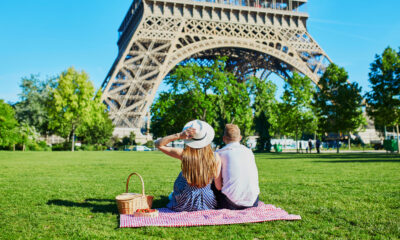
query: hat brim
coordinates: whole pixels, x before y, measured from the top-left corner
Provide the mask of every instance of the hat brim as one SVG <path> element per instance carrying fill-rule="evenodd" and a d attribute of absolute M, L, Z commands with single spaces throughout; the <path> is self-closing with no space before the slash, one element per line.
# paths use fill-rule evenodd
<path fill-rule="evenodd" d="M 202 122 L 203 126 L 206 132 L 206 136 L 202 139 L 201 140 L 185 139 L 184 141 L 186 145 L 192 148 L 197 148 L 197 149 L 205 147 L 210 144 L 211 144 L 214 138 L 215 134 L 215 132 L 213 128 L 207 123 L 203 121 Z"/>

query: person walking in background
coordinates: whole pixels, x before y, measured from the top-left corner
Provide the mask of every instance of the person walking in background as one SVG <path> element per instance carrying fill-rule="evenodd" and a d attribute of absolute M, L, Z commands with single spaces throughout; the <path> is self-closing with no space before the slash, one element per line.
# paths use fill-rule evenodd
<path fill-rule="evenodd" d="M 321 143 L 319 139 L 317 139 L 316 142 L 316 150 L 319 155 L 320 152 L 320 147 Z"/>
<path fill-rule="evenodd" d="M 311 153 L 312 147 L 312 141 L 310 138 L 308 141 L 308 147 L 309 153 Z"/>

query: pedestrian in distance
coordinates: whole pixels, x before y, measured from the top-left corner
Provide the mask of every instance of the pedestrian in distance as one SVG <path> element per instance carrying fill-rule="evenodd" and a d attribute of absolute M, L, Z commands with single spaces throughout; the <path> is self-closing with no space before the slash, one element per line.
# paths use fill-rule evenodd
<path fill-rule="evenodd" d="M 319 139 L 317 139 L 316 142 L 316 150 L 319 155 L 320 152 L 320 147 L 321 143 Z"/>

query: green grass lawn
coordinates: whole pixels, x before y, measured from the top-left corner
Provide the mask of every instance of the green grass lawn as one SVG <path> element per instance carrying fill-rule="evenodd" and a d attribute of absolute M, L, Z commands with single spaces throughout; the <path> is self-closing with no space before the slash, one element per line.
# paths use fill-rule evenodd
<path fill-rule="evenodd" d="M 138 172 L 143 176 L 147 193 L 155 196 L 154 207 L 163 207 L 167 202 L 167 196 L 171 192 L 175 178 L 180 170 L 180 162 L 157 152 L 18 152 L 0 152 L 0 239 L 145 239 L 149 238 L 204 239 L 387 239 L 400 239 L 400 157 L 396 155 L 376 154 L 284 154 L 256 154 L 261 191 L 260 200 L 282 208 L 292 214 L 302 215 L 301 221 L 280 221 L 250 224 L 177 228 L 148 227 L 144 228 L 118 228 L 119 218 L 114 198 L 124 191 L 126 178 L 132 172 Z M 140 184 L 136 178 L 132 178 L 130 192 L 139 192 Z"/>

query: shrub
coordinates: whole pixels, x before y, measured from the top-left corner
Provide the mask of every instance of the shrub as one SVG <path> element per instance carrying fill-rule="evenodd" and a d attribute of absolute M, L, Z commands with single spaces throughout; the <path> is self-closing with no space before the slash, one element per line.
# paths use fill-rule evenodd
<path fill-rule="evenodd" d="M 154 142 L 152 141 L 147 141 L 145 144 L 145 146 L 150 147 L 148 148 L 153 148 L 154 146 Z"/>
<path fill-rule="evenodd" d="M 94 145 L 86 144 L 81 146 L 81 150 L 86 151 L 94 151 L 95 150 L 95 146 Z"/>
<path fill-rule="evenodd" d="M 107 149 L 107 147 L 102 145 L 95 145 L 85 144 L 80 147 L 80 150 L 85 151 L 103 151 Z"/>
<path fill-rule="evenodd" d="M 31 142 L 27 144 L 26 150 L 33 151 L 50 151 L 53 149 L 50 146 L 49 147 L 45 141 L 40 141 L 38 142 Z"/>
<path fill-rule="evenodd" d="M 71 150 L 71 143 L 69 142 L 63 142 L 65 143 L 55 144 L 53 145 L 52 148 L 53 151 L 66 151 Z"/>

